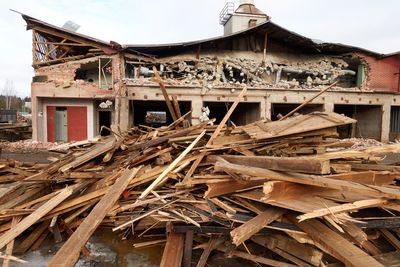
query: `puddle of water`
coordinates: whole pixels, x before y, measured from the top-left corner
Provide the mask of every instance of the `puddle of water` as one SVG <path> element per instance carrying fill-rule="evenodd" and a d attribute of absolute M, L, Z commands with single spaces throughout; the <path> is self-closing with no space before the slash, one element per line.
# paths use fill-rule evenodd
<path fill-rule="evenodd" d="M 138 242 L 149 241 L 149 239 L 135 239 L 121 240 L 117 233 L 112 232 L 111 229 L 98 229 L 95 234 L 94 237 L 99 239 L 102 243 L 107 244 L 113 251 L 117 253 L 118 262 L 118 266 L 125 267 L 134 266 L 149 267 L 153 267 L 159 266 L 164 248 L 164 244 L 160 244 L 141 248 L 133 248 L 133 244 Z"/>

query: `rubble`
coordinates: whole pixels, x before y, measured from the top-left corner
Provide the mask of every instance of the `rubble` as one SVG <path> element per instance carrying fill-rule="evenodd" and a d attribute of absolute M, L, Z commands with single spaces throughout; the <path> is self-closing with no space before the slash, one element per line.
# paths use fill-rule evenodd
<path fill-rule="evenodd" d="M 26 139 L 28 140 L 22 140 L 14 142 L 10 142 L 4 141 L 0 142 L 0 148 L 11 152 L 29 152 L 41 150 L 47 150 L 59 145 L 58 143 L 54 142 L 45 142 L 35 141 L 31 139 Z"/>
<path fill-rule="evenodd" d="M 352 88 L 356 87 L 355 83 L 356 75 L 356 70 L 349 69 L 350 65 L 346 62 L 347 58 L 331 57 L 325 56 L 316 58 L 310 57 L 306 59 L 293 59 L 281 58 L 278 56 L 271 56 L 265 61 L 252 56 L 232 55 L 220 56 L 205 55 L 198 59 L 170 58 L 165 58 L 159 61 L 159 70 L 168 85 L 172 86 L 185 85 L 202 87 L 202 94 L 205 94 L 213 88 L 218 87 L 235 86 L 239 87 L 245 84 L 250 87 L 277 88 L 283 88 L 288 89 L 292 88 L 301 89 L 321 88 L 323 86 L 331 84 L 333 81 L 340 80 L 340 88 Z M 152 85 L 151 77 L 154 73 L 150 70 L 153 62 L 143 63 L 132 63 L 128 64 L 128 70 L 126 82 L 131 85 Z M 349 60 L 360 60 L 352 58 Z"/>
<path fill-rule="evenodd" d="M 67 240 L 49 262 L 47 266 L 74 266 L 80 254 L 89 255 L 91 247 L 85 245 L 95 229 L 101 226 L 122 234 L 124 239 L 135 237 L 135 247 L 166 243 L 160 266 L 189 266 L 194 262 L 204 267 L 210 254 L 222 253 L 227 257 L 236 257 L 246 261 L 276 266 L 327 266 L 343 263 L 350 266 L 384 266 L 396 249 L 393 240 L 398 240 L 393 229 L 399 226 L 397 216 L 400 194 L 396 184 L 400 168 L 394 164 L 388 165 L 381 162 L 385 155 L 400 153 L 400 144 L 394 144 L 352 148 L 355 140 L 343 141 L 337 139 L 337 126 L 355 123 L 353 119 L 338 114 L 318 112 L 294 116 L 278 121 L 260 121 L 240 127 L 225 127 L 226 122 L 236 105 L 232 106 L 220 125 L 211 125 L 212 120 L 184 128 L 177 123 L 163 128 L 135 128 L 100 139 L 59 146 L 69 151 L 56 162 L 41 165 L 5 161 L 1 162 L 0 229 L 0 248 L 7 248 L 8 254 L 15 256 L 10 242 L 17 238 L 22 240 L 14 251 L 28 251 L 33 246 L 38 247 L 48 235 Z M 192 258 L 192 249 L 203 250 L 200 258 Z M 337 151 L 329 151 L 330 148 L 341 148 Z"/>

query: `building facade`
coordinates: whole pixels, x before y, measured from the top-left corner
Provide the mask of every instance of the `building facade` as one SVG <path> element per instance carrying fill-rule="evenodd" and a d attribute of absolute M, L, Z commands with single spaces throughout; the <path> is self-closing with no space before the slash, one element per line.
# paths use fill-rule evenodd
<path fill-rule="evenodd" d="M 32 109 L 33 139 L 43 141 L 73 141 L 87 139 L 108 131 L 103 127 L 118 126 L 122 131 L 134 126 L 147 123 L 146 119 L 151 112 L 165 112 L 167 124 L 173 121 L 170 115 L 161 90 L 154 76 L 154 66 L 165 83 L 169 95 L 174 97 L 182 115 L 191 110 L 190 119 L 193 124 L 200 122 L 203 107 L 208 107 L 211 118 L 221 119 L 244 85 L 249 87 L 244 101 L 238 105 L 231 118 L 234 124 L 241 125 L 263 119 L 276 119 L 280 113 L 284 115 L 333 82 L 337 82 L 336 86 L 316 99 L 299 112 L 334 111 L 356 119 L 359 123 L 341 131 L 342 137 L 364 137 L 385 141 L 394 140 L 400 133 L 400 53 L 384 55 L 356 47 L 338 44 L 318 42 L 285 29 L 270 21 L 269 17 L 256 8 L 251 1 L 244 1 L 234 12 L 228 11 L 221 13 L 221 23 L 226 27 L 224 36 L 200 41 L 162 45 L 121 45 L 115 42 L 106 42 L 49 24 L 26 15 L 22 15 L 32 33 L 33 65 L 35 72 L 32 82 Z"/>

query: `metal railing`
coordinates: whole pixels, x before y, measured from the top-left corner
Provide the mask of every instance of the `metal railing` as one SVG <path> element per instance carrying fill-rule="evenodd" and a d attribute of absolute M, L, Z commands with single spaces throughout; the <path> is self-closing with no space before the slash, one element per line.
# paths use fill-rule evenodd
<path fill-rule="evenodd" d="M 225 25 L 226 23 L 233 14 L 234 13 L 234 9 L 235 7 L 233 2 L 227 2 L 223 9 L 221 11 L 219 17 L 219 21 L 220 25 Z"/>

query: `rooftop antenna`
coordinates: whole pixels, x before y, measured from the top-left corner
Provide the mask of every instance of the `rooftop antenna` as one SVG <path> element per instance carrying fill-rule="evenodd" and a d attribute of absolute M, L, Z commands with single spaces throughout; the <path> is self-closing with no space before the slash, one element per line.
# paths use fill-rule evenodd
<path fill-rule="evenodd" d="M 76 23 L 70 20 L 66 21 L 68 22 L 65 22 L 63 26 L 62 27 L 62 28 L 70 31 L 75 32 L 80 28 L 80 27 L 81 26 Z"/>

